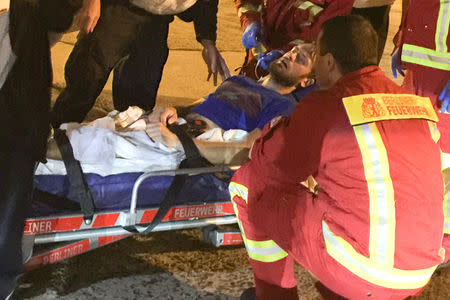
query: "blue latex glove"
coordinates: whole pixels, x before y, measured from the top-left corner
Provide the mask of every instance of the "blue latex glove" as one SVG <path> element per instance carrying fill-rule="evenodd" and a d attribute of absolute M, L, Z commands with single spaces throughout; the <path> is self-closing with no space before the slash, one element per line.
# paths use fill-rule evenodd
<path fill-rule="evenodd" d="M 245 48 L 248 49 L 254 48 L 260 45 L 263 37 L 263 32 L 262 25 L 257 23 L 250 23 L 245 29 L 242 35 L 242 43 Z"/>
<path fill-rule="evenodd" d="M 441 108 L 441 112 L 444 113 L 450 113 L 450 80 L 448 80 L 440 95 L 439 94 L 439 99 L 442 100 Z"/>
<path fill-rule="evenodd" d="M 403 69 L 400 64 L 399 65 L 400 60 L 398 56 L 398 48 L 397 48 L 392 55 L 392 59 L 391 63 L 392 73 L 394 78 L 397 78 L 397 71 L 403 76 L 405 76 Z"/>
<path fill-rule="evenodd" d="M 258 66 L 262 68 L 264 70 L 268 70 L 271 63 L 275 60 L 279 58 L 284 55 L 284 51 L 280 50 L 273 50 L 271 51 L 266 53 L 262 53 L 257 56 L 258 64 Z"/>

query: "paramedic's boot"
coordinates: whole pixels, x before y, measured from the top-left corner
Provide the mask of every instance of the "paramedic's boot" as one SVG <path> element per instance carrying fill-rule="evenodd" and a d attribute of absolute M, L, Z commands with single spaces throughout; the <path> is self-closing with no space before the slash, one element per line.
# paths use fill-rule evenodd
<path fill-rule="evenodd" d="M 255 279 L 255 281 L 259 288 L 262 293 L 259 298 L 256 296 L 256 292 L 255 288 L 249 288 L 244 291 L 240 296 L 240 300 L 271 300 L 275 299 L 292 300 L 297 300 L 298 298 L 297 286 L 290 288 L 283 288 L 276 286 L 268 284 L 263 281 Z"/>
<path fill-rule="evenodd" d="M 241 300 L 258 300 L 255 293 L 255 289 L 256 288 L 252 287 L 247 289 L 241 294 L 240 299 Z"/>

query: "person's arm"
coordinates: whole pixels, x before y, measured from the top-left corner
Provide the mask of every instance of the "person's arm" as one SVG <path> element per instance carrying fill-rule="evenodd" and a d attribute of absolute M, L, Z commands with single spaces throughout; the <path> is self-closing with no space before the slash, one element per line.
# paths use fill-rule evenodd
<path fill-rule="evenodd" d="M 247 135 L 247 137 L 244 141 L 238 142 L 211 142 L 194 138 L 193 141 L 199 150 L 201 155 L 213 164 L 241 164 L 247 161 L 249 150 L 254 141 L 260 136 L 262 130 L 256 129 Z M 163 143 L 167 146 L 182 151 L 183 147 L 180 142 L 177 136 L 173 133 L 162 123 L 158 122 L 159 123 L 151 123 L 147 125 L 146 132 L 149 137 L 154 141 Z"/>
<path fill-rule="evenodd" d="M 224 164 L 242 164 L 249 160 L 249 152 L 255 140 L 261 136 L 261 129 L 256 129 L 247 134 L 245 141 L 237 142 L 211 142 L 199 139 L 194 138 L 193 140 L 199 151 L 201 155 L 213 164 L 217 165 Z"/>
<path fill-rule="evenodd" d="M 405 23 L 410 0 L 402 0 L 402 7 L 401 22 L 400 22 L 398 30 L 393 39 L 394 48 L 393 53 L 397 48 L 401 48 L 401 46 L 403 42 L 403 38 L 402 34 L 403 30 L 403 27 Z"/>
<path fill-rule="evenodd" d="M 310 16 L 311 25 L 302 27 L 302 31 L 301 35 L 303 41 L 308 42 L 313 42 L 317 37 L 322 27 L 322 24 L 329 19 L 330 19 L 339 15 L 349 15 L 353 7 L 354 0 L 327 0 L 324 4 L 320 4 L 324 1 L 312 1 L 319 3 L 313 8 L 308 8 L 307 10 Z M 293 18 L 300 18 L 299 20 L 292 20 L 301 26 L 301 22 L 305 22 L 302 18 L 302 14 L 293 14 Z M 281 50 L 287 51 L 294 45 L 290 44 Z"/>
<path fill-rule="evenodd" d="M 405 26 L 405 22 L 408 8 L 409 4 L 409 0 L 402 0 L 402 15 L 400 24 L 397 32 L 394 36 L 392 41 L 393 41 L 394 46 L 393 50 L 391 54 L 391 67 L 394 78 L 397 78 L 397 71 L 403 76 L 405 76 L 401 59 L 403 40 L 403 27 Z"/>
<path fill-rule="evenodd" d="M 75 16 L 74 18 L 74 22 L 82 32 L 86 33 L 90 33 L 94 30 L 100 16 L 101 10 L 101 4 L 100 0 L 84 0 L 81 8 Z"/>
<path fill-rule="evenodd" d="M 237 11 L 238 16 L 240 19 L 240 23 L 243 31 L 249 24 L 254 23 L 261 24 L 261 18 L 263 2 L 262 0 L 234 0 Z"/>
<path fill-rule="evenodd" d="M 221 75 L 222 80 L 224 80 L 230 76 L 230 72 L 224 60 L 216 46 L 217 30 L 217 22 L 218 0 L 199 0 L 194 5 L 184 12 L 176 15 L 185 22 L 193 22 L 197 41 L 202 44 L 203 47 L 202 56 L 208 68 L 208 73 L 207 82 L 212 75 L 214 85 L 217 85 L 217 74 Z"/>

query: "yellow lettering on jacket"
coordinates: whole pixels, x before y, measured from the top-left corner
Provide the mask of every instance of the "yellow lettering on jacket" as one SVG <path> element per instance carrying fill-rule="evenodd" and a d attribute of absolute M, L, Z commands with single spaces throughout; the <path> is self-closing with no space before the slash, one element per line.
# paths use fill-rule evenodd
<path fill-rule="evenodd" d="M 377 121 L 399 119 L 424 119 L 437 122 L 438 118 L 429 98 L 406 94 L 363 94 L 344 98 L 343 101 L 347 114 L 352 125 L 358 125 Z"/>

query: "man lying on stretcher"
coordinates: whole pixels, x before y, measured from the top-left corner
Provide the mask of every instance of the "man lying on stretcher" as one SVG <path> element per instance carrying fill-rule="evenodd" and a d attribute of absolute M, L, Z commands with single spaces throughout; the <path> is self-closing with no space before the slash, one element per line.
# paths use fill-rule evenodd
<path fill-rule="evenodd" d="M 145 131 L 150 138 L 156 143 L 160 142 L 171 148 L 182 150 L 182 147 L 177 137 L 166 126 L 175 123 L 178 119 L 178 114 L 182 115 L 188 123 L 188 127 L 201 154 L 213 164 L 244 163 L 247 159 L 248 151 L 255 139 L 259 137 L 262 127 L 275 117 L 290 114 L 297 103 L 295 97 L 290 93 L 298 87 L 306 87 L 310 82 L 310 74 L 312 66 L 313 45 L 307 45 L 297 46 L 280 58 L 272 63 L 269 75 L 263 78 L 257 83 L 251 79 L 240 76 L 234 76 L 225 81 L 200 104 L 190 108 L 189 112 L 185 116 L 181 109 L 170 108 L 156 109 L 147 117 L 143 111 L 136 107 L 131 107 L 125 112 L 109 116 L 115 121 L 115 126 L 110 124 L 99 125 L 117 131 Z M 47 158 L 61 159 L 55 143 L 50 143 L 48 149 Z M 235 137 L 226 137 L 231 129 Z M 96 123 L 109 122 L 104 117 Z"/>
<path fill-rule="evenodd" d="M 255 139 L 259 137 L 263 126 L 277 116 L 290 114 L 297 103 L 291 92 L 300 86 L 305 88 L 310 82 L 310 76 L 312 64 L 313 49 L 312 45 L 304 45 L 295 47 L 289 52 L 271 64 L 269 75 L 263 78 L 257 83 L 251 79 L 240 76 L 231 77 L 220 85 L 215 92 L 209 95 L 203 103 L 190 109 L 189 113 L 184 117 L 188 123 L 195 127 L 204 125 L 206 130 L 216 128 L 224 130 L 236 129 L 243 130 L 248 133 L 243 141 L 222 143 L 220 140 L 217 142 L 195 138 L 194 142 L 204 157 L 214 164 L 227 163 L 240 163 L 247 160 L 249 150 Z M 161 142 L 170 147 L 182 149 L 181 144 L 176 135 L 168 129 L 166 125 L 176 122 L 178 116 L 177 109 L 172 107 L 154 111 L 151 116 L 151 121 L 146 128 L 146 132 L 153 140 Z"/>

